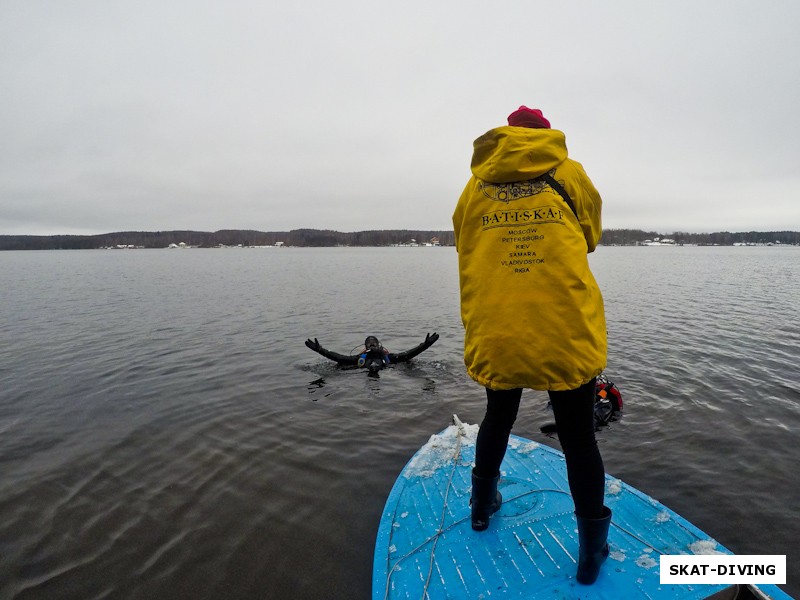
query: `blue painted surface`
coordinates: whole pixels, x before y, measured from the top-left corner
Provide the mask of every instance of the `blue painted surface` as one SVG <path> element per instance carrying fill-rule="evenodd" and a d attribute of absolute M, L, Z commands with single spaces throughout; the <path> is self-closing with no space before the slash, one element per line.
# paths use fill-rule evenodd
<path fill-rule="evenodd" d="M 562 452 L 513 435 L 501 469 L 500 490 L 504 499 L 501 510 L 492 516 L 487 532 L 475 532 L 471 529 L 469 503 L 476 426 L 452 426 L 434 436 L 415 454 L 398 477 L 385 506 L 376 541 L 373 576 L 373 600 L 408 598 L 419 600 L 502 598 L 553 599 L 701 599 L 723 589 L 726 585 L 660 585 L 659 554 L 728 554 L 732 553 L 664 505 L 613 477 L 606 477 L 606 505 L 614 512 L 608 540 L 611 552 L 594 586 L 583 586 L 574 580 L 578 548 L 577 531 Z M 776 586 L 760 586 L 761 591 L 776 600 L 792 600 Z"/>

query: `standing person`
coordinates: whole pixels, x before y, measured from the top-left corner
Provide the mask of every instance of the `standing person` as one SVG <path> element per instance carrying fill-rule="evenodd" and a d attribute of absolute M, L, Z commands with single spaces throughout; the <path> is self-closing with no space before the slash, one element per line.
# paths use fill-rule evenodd
<path fill-rule="evenodd" d="M 589 267 L 587 254 L 594 250 L 601 237 L 601 198 L 581 165 L 569 158 L 563 132 L 552 129 L 540 110 L 522 106 L 508 117 L 508 125 L 490 130 L 475 141 L 471 169 L 473 174 L 458 202 L 453 219 L 459 263 L 462 320 L 465 327 L 465 362 L 469 375 L 486 389 L 488 407 L 477 436 L 475 466 L 472 473 L 472 529 L 479 531 L 488 528 L 490 515 L 499 509 L 503 498 L 497 488 L 501 464 L 518 410 L 523 388 L 546 390 L 550 396 L 560 442 L 566 458 L 569 484 L 575 507 L 580 542 L 577 581 L 592 584 L 608 554 L 607 535 L 612 513 L 604 504 L 604 466 L 595 440 L 593 414 L 595 379 L 605 368 L 607 348 L 606 329 L 602 296 Z"/>

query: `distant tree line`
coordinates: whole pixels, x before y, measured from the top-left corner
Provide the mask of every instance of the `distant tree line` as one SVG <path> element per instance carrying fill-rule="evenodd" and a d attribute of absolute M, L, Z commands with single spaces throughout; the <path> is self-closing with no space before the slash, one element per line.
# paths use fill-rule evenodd
<path fill-rule="evenodd" d="M 320 247 L 339 246 L 387 246 L 413 243 L 426 244 L 435 239 L 442 245 L 454 245 L 453 231 L 419 230 L 380 230 L 345 233 L 329 230 L 299 229 L 286 232 L 263 232 L 251 230 L 222 230 L 214 232 L 204 232 L 198 231 L 120 232 L 92 235 L 62 235 L 42 236 L 20 235 L 0 235 L 0 250 L 35 250 L 115 248 L 119 246 L 128 246 L 146 248 L 165 248 L 172 244 L 184 244 L 188 246 L 209 248 L 223 246 L 271 246 L 279 243 L 286 246 Z"/>
<path fill-rule="evenodd" d="M 739 243 L 758 244 L 776 243 L 791 245 L 800 245 L 800 232 L 784 231 L 756 232 L 758 231 L 739 232 L 689 233 L 685 232 L 663 233 L 649 231 L 626 229 L 609 229 L 604 230 L 601 243 L 605 245 L 636 245 L 648 240 L 669 238 L 679 244 L 710 245 L 731 245 Z"/>
<path fill-rule="evenodd" d="M 41 236 L 19 235 L 0 235 L 0 250 L 94 249 L 123 246 L 147 248 L 165 248 L 172 244 L 184 244 L 188 246 L 209 248 L 223 246 L 271 246 L 277 244 L 302 247 L 361 246 L 388 246 L 413 243 L 426 244 L 436 240 L 443 246 L 454 246 L 454 231 L 422 230 L 375 230 L 345 233 L 331 230 L 298 229 L 286 232 L 263 232 L 251 230 L 222 230 L 214 232 L 186 231 L 138 232 L 120 232 L 92 235 L 63 235 Z M 605 245 L 635 245 L 657 238 L 669 238 L 680 244 L 713 245 L 732 245 L 736 243 L 758 244 L 777 243 L 791 245 L 800 245 L 800 232 L 785 231 L 777 232 L 736 232 L 697 233 L 675 232 L 670 234 L 632 229 L 609 229 L 604 231 L 601 243 Z"/>

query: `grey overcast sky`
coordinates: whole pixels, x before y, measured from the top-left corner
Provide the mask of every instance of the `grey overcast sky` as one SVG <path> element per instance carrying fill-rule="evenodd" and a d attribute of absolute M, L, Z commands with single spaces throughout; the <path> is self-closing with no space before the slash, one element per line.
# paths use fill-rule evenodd
<path fill-rule="evenodd" d="M 307 1 L 220 0 L 0 0 L 0 234 L 88 234 L 127 230 L 218 229 L 286 230 L 303 227 L 347 231 L 374 229 L 452 229 L 451 213 L 468 178 L 473 139 L 504 121 L 521 104 L 541 108 L 554 127 L 565 132 L 571 157 L 582 163 L 604 198 L 604 227 L 674 232 L 800 230 L 800 3 L 795 0 L 609 0 L 537 1 L 407 0 L 401 3 L 372 0 Z"/>

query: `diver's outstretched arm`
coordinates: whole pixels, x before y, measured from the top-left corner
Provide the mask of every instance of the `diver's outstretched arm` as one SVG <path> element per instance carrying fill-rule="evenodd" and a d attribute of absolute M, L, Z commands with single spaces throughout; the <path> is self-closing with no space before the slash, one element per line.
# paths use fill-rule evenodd
<path fill-rule="evenodd" d="M 330 351 L 322 347 L 316 338 L 314 340 L 308 339 L 305 341 L 305 345 L 309 348 L 327 358 L 335 361 L 339 364 L 346 365 L 356 365 L 358 360 L 358 355 L 344 355 Z"/>
<path fill-rule="evenodd" d="M 413 358 L 428 348 L 439 339 L 439 335 L 435 332 L 432 334 L 427 334 L 424 342 L 409 350 L 395 354 L 391 353 L 389 355 L 390 362 L 395 363 L 403 362 Z"/>

